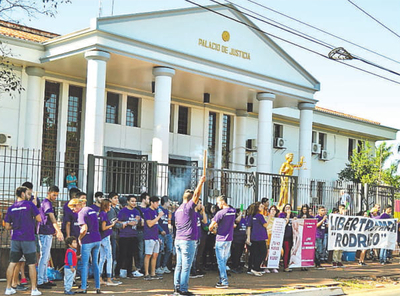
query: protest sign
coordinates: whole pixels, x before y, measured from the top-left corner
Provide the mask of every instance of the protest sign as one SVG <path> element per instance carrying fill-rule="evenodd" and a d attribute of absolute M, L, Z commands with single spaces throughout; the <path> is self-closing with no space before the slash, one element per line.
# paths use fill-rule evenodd
<path fill-rule="evenodd" d="M 274 268 L 279 269 L 279 263 L 280 259 L 283 240 L 286 223 L 286 219 L 279 218 L 275 218 L 273 223 L 271 236 L 270 241 L 267 268 Z"/>
<path fill-rule="evenodd" d="M 316 231 L 316 226 L 317 222 L 316 219 L 298 219 L 292 221 L 293 235 L 293 246 L 291 252 L 289 267 L 291 268 L 296 267 L 307 267 L 314 266 L 315 243 Z"/>
<path fill-rule="evenodd" d="M 357 216 L 344 216 L 335 214 L 331 214 L 329 217 L 329 229 L 328 250 L 334 250 L 353 251 L 378 248 L 389 249 L 394 250 L 396 245 L 397 237 L 397 219 L 375 219 Z"/>

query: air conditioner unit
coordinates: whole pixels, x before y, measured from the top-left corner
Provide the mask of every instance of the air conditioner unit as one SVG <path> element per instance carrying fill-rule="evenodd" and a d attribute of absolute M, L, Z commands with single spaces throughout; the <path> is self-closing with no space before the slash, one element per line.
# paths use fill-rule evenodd
<path fill-rule="evenodd" d="M 248 166 L 252 167 L 256 166 L 256 155 L 252 153 L 247 155 L 246 156 L 246 166 Z"/>
<path fill-rule="evenodd" d="M 256 139 L 248 139 L 246 142 L 246 149 L 249 150 L 256 150 L 257 148 L 257 143 Z"/>
<path fill-rule="evenodd" d="M 280 149 L 285 148 L 285 140 L 282 138 L 275 138 L 274 141 L 274 148 L 278 148 Z"/>
<path fill-rule="evenodd" d="M 312 153 L 315 154 L 320 154 L 321 152 L 321 145 L 317 143 L 312 143 Z"/>
<path fill-rule="evenodd" d="M 326 150 L 322 150 L 320 155 L 320 159 L 322 160 L 326 160 L 324 161 L 328 160 L 328 151 Z"/>
<path fill-rule="evenodd" d="M 7 134 L 1 133 L 0 134 L 0 146 L 9 146 L 11 142 L 11 136 Z"/>

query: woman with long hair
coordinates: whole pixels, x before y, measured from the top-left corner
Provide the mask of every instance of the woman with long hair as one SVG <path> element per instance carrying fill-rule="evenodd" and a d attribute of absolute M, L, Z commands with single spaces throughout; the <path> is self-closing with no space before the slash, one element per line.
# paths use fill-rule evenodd
<path fill-rule="evenodd" d="M 107 282 L 100 280 L 101 284 L 105 284 L 109 286 L 115 286 L 119 284 L 113 282 L 111 278 L 112 276 L 113 259 L 112 254 L 112 250 L 110 238 L 112 234 L 112 227 L 116 224 L 117 220 L 115 220 L 111 223 L 107 216 L 107 212 L 109 212 L 111 207 L 111 202 L 107 199 L 103 199 L 101 202 L 99 216 L 100 230 L 100 234 L 102 239 L 100 244 L 99 261 L 99 266 L 100 274 L 102 274 L 105 261 L 107 261 L 106 272 Z"/>
<path fill-rule="evenodd" d="M 262 272 L 261 265 L 266 256 L 267 252 L 267 247 L 266 242 L 268 238 L 267 229 L 267 223 L 263 215 L 264 211 L 264 205 L 260 202 L 256 202 L 254 207 L 254 211 L 250 221 L 251 230 L 250 231 L 250 236 L 247 237 L 247 241 L 250 241 L 251 245 L 252 259 L 252 266 L 251 273 L 256 276 L 261 276 Z"/>
<path fill-rule="evenodd" d="M 286 219 L 286 224 L 284 236 L 283 247 L 284 254 L 283 258 L 284 266 L 284 270 L 285 272 L 289 272 L 293 271 L 289 268 L 290 253 L 293 245 L 293 236 L 292 221 L 295 217 L 292 211 L 292 207 L 291 204 L 286 204 L 283 209 L 282 213 L 279 214 L 279 218 L 283 218 Z"/>
<path fill-rule="evenodd" d="M 298 218 L 303 219 L 310 218 L 314 218 L 314 216 L 310 214 L 311 211 L 309 210 L 313 210 L 306 204 L 302 205 L 300 212 L 297 217 Z"/>
<path fill-rule="evenodd" d="M 267 230 L 268 235 L 267 246 L 267 251 L 266 262 L 268 258 L 268 255 L 269 249 L 271 234 L 272 236 L 272 231 L 274 218 L 278 218 L 279 214 L 279 210 L 276 205 L 272 205 L 268 210 Z M 276 269 L 272 269 L 273 274 L 274 273 L 278 273 L 278 270 Z"/>

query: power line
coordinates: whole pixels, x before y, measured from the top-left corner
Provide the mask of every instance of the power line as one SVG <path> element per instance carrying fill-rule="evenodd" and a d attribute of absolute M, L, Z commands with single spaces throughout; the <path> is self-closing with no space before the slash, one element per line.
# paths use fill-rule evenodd
<path fill-rule="evenodd" d="M 375 18 L 370 14 L 364 10 L 359 6 L 350 0 L 346 0 L 353 5 L 358 9 L 371 18 L 379 24 L 388 30 L 395 35 L 400 38 L 400 35 L 396 33 L 396 32 L 391 29 Z"/>
<path fill-rule="evenodd" d="M 238 12 L 244 15 L 246 15 L 257 20 L 267 24 L 272 25 L 275 27 L 295 35 L 303 38 L 307 40 L 318 44 L 326 47 L 330 49 L 334 49 L 335 47 L 331 45 L 326 45 L 326 43 L 311 36 L 309 37 L 305 37 L 297 33 L 294 33 L 291 28 L 289 27 L 291 30 L 285 29 L 259 18 L 255 16 L 239 10 L 234 7 L 219 2 L 215 0 L 210 0 L 210 1 Z M 378 68 L 382 70 L 387 71 L 395 75 L 396 75 L 400 76 L 400 73 L 398 73 L 390 69 L 388 69 L 382 66 L 355 55 L 351 55 L 353 59 L 357 59 L 367 64 Z M 249 9 L 245 8 L 243 8 L 255 14 L 257 13 Z M 236 4 L 230 1 L 227 0 L 225 1 L 231 4 L 236 5 Z M 263 18 L 267 18 L 263 16 L 258 14 L 258 15 L 262 17 Z M 243 6 L 237 5 L 238 7 L 242 7 Z M 304 33 L 300 32 L 300 33 L 305 35 Z"/>
<path fill-rule="evenodd" d="M 400 64 L 400 61 L 391 58 L 372 50 L 360 45 L 336 35 L 319 28 L 297 19 L 280 12 L 264 5 L 252 0 L 245 0 L 252 3 L 258 6 L 273 12 L 290 19 L 294 21 L 309 27 L 328 35 L 348 43 L 352 45 L 372 53 L 396 63 Z"/>
<path fill-rule="evenodd" d="M 210 8 L 197 3 L 190 0 L 183 0 L 185 1 L 206 10 L 236 22 L 246 26 L 252 29 L 260 32 L 266 35 L 274 37 L 282 41 L 290 44 L 315 54 L 324 58 L 327 59 L 331 60 L 361 71 L 375 76 L 392 82 L 398 84 L 400 84 L 400 82 L 372 72 L 340 61 L 330 59 L 325 55 L 313 50 L 303 46 L 275 35 L 267 32 L 257 27 L 253 26 L 241 21 L 231 17 L 223 14 Z"/>

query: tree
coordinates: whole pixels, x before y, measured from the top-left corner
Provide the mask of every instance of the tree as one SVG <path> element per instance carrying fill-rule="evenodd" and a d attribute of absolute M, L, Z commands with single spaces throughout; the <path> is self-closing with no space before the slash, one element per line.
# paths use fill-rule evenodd
<path fill-rule="evenodd" d="M 64 3 L 70 3 L 72 0 L 0 0 L 0 19 L 11 22 L 19 23 L 20 19 L 15 15 L 20 15 L 20 17 L 28 17 L 29 20 L 40 15 L 44 15 L 54 17 L 56 13 L 59 4 Z M 14 65 L 9 61 L 12 56 L 12 52 L 7 45 L 0 41 L 0 93 L 7 93 L 12 96 L 14 92 L 21 93 L 24 89 L 21 83 L 21 79 L 14 69 Z"/>
<path fill-rule="evenodd" d="M 384 169 L 384 165 L 392 154 L 391 150 L 392 146 L 384 142 L 381 144 L 373 151 L 370 144 L 367 142 L 353 150 L 353 154 L 350 163 L 346 164 L 346 167 L 338 174 L 339 180 L 350 181 L 365 184 L 374 184 L 379 185 L 384 184 L 397 187 L 400 185 L 400 176 L 396 175 L 397 173 L 399 162 L 397 161 L 390 164 L 389 168 Z"/>

